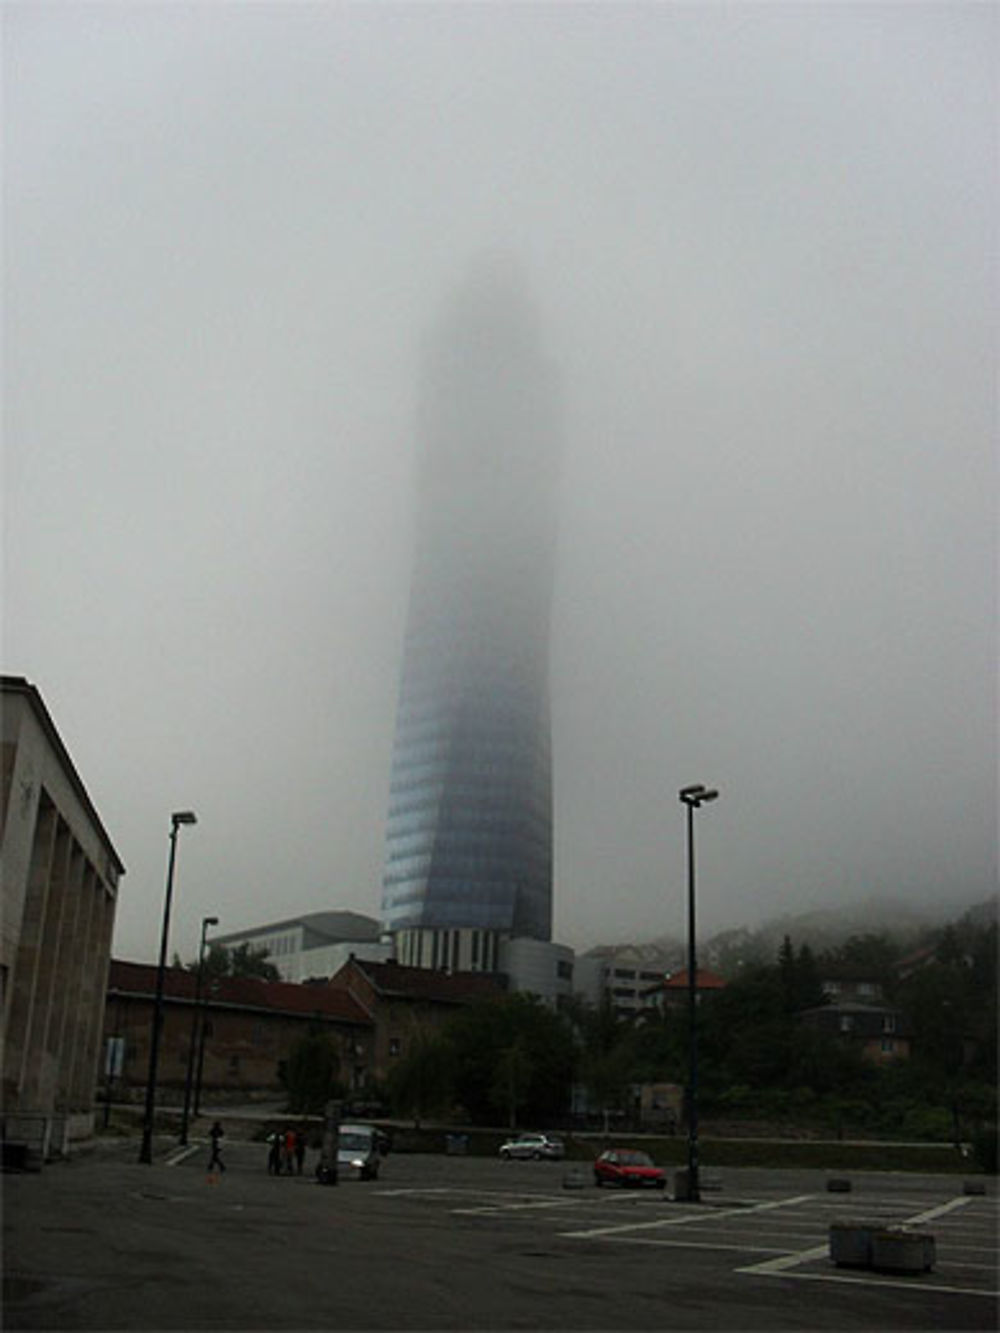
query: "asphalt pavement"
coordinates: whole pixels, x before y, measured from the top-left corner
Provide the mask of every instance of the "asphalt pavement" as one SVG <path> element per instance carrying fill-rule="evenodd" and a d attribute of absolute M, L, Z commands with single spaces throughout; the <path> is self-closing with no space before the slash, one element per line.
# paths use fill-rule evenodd
<path fill-rule="evenodd" d="M 753 1169 L 712 1172 L 701 1204 L 674 1203 L 669 1194 L 600 1189 L 561 1163 L 391 1153 L 377 1181 L 317 1185 L 312 1153 L 302 1177 L 269 1176 L 263 1143 L 227 1142 L 224 1173 L 207 1175 L 208 1143 L 196 1142 L 186 1152 L 160 1140 L 152 1165 L 138 1164 L 138 1141 L 122 1140 L 75 1160 L 4 1179 L 4 1327 L 9 1330 L 248 1330 L 699 1330 L 822 1330 L 996 1329 L 998 1318 L 996 1182 L 985 1195 L 966 1193 L 962 1178 L 855 1172 L 849 1192 L 829 1192 L 828 1173 Z M 829 1226 L 844 1218 L 916 1227 L 935 1236 L 936 1258 L 932 1271 L 907 1276 L 837 1268 L 828 1257 Z"/>

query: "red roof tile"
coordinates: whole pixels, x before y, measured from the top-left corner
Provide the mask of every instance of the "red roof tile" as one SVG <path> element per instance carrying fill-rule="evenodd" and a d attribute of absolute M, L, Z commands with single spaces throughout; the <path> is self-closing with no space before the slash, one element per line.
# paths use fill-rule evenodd
<path fill-rule="evenodd" d="M 346 1022 L 370 1025 L 371 1019 L 349 993 L 324 987 L 284 982 L 271 982 L 250 978 L 224 977 L 207 982 L 202 995 L 212 1005 L 226 1005 L 300 1015 L 317 1015 Z M 113 959 L 110 965 L 108 990 L 151 998 L 155 995 L 157 968 L 153 965 L 132 963 Z M 194 1001 L 196 987 L 196 975 L 183 969 L 170 967 L 164 970 L 164 994 L 166 998 Z"/>
<path fill-rule="evenodd" d="M 696 989 L 701 990 L 722 989 L 726 987 L 726 981 L 720 976 L 710 971 L 697 968 L 695 976 Z M 687 989 L 689 985 L 689 969 L 683 969 L 666 978 L 662 984 L 662 989 L 666 990 Z"/>

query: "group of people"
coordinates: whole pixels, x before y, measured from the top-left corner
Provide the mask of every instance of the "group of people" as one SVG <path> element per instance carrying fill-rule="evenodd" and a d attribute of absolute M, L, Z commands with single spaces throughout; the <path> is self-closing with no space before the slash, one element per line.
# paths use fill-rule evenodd
<path fill-rule="evenodd" d="M 307 1144 L 304 1131 L 289 1127 L 274 1132 L 268 1136 L 269 1151 L 267 1164 L 269 1174 L 302 1174 Z"/>

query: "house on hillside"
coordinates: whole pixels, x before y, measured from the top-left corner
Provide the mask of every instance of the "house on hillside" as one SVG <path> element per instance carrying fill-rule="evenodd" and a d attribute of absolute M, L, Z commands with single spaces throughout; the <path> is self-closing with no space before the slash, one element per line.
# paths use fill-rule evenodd
<path fill-rule="evenodd" d="M 506 990 L 496 975 L 476 972 L 445 972 L 402 965 L 394 961 L 378 962 L 352 957 L 325 985 L 315 988 L 348 995 L 370 1021 L 374 1033 L 373 1072 L 377 1079 L 385 1079 L 396 1062 L 408 1053 L 416 1032 L 441 1026 L 461 1008 L 484 998 L 500 998 Z"/>
<path fill-rule="evenodd" d="M 912 1028 L 906 1016 L 899 1010 L 888 1006 L 865 1004 L 850 1000 L 835 1000 L 825 1005 L 801 1011 L 799 1020 L 806 1025 L 838 1037 L 846 1043 L 859 1048 L 863 1058 L 877 1064 L 885 1064 L 910 1058 Z"/>
<path fill-rule="evenodd" d="M 820 983 L 823 990 L 832 1003 L 858 1003 L 864 1005 L 877 1004 L 883 997 L 883 983 L 868 971 L 853 965 L 846 965 L 835 963 L 827 963 L 821 969 Z"/>
<path fill-rule="evenodd" d="M 686 968 L 662 978 L 659 983 L 642 992 L 643 1007 L 671 1011 L 687 1007 L 689 1003 L 689 972 Z M 710 970 L 698 968 L 695 973 L 695 1002 L 700 1005 L 705 997 L 718 993 L 726 987 L 726 980 Z"/>

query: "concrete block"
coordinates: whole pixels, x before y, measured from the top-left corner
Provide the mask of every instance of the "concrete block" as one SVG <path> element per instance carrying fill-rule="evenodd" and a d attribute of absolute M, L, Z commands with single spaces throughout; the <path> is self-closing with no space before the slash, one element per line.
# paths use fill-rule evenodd
<path fill-rule="evenodd" d="M 930 1234 L 901 1228 L 883 1228 L 872 1235 L 871 1267 L 879 1271 L 897 1273 L 919 1273 L 931 1270 L 936 1258 L 935 1238 Z"/>
<path fill-rule="evenodd" d="M 689 1168 L 677 1168 L 675 1172 L 673 1197 L 675 1201 L 691 1201 L 691 1182 Z"/>
<path fill-rule="evenodd" d="M 846 1178 L 831 1178 L 827 1180 L 826 1188 L 828 1192 L 851 1192 L 852 1188 L 852 1184 L 850 1180 Z"/>
<path fill-rule="evenodd" d="M 986 1194 L 986 1185 L 984 1181 L 978 1180 L 967 1180 L 963 1182 L 963 1194 L 970 1195 L 982 1196 Z"/>
<path fill-rule="evenodd" d="M 879 1224 L 854 1221 L 842 1221 L 831 1224 L 829 1230 L 829 1257 L 837 1266 L 869 1267 L 871 1263 L 873 1234 L 879 1228 Z"/>

